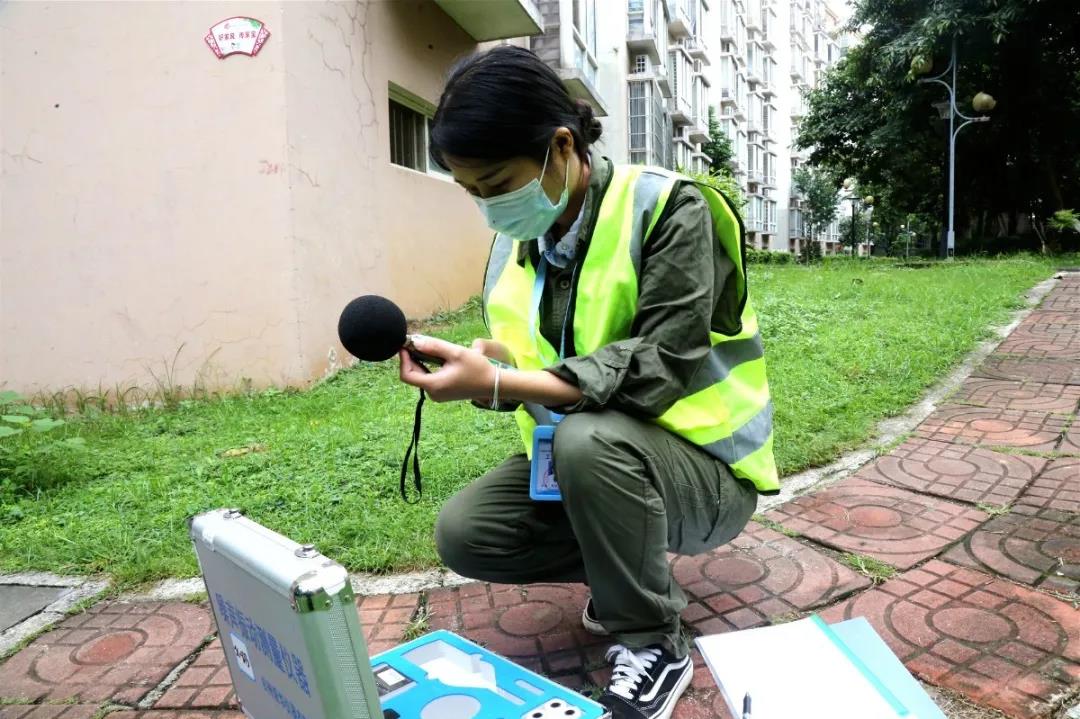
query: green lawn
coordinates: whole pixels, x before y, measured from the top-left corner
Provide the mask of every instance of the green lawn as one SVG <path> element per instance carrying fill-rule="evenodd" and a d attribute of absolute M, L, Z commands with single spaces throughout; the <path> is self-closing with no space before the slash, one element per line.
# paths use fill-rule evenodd
<path fill-rule="evenodd" d="M 181 404 L 173 410 L 151 410 L 80 418 L 53 434 L 84 437 L 87 448 L 38 454 L 16 490 L 0 491 L 0 572 L 46 570 L 67 573 L 109 572 L 124 586 L 170 576 L 192 576 L 198 571 L 185 532 L 185 517 L 215 507 L 237 506 L 255 519 L 299 541 L 311 542 L 353 570 L 392 571 L 437 564 L 431 536 L 434 517 L 445 498 L 517 449 L 511 417 L 476 410 L 467 404 L 426 406 L 422 449 L 425 491 L 422 503 L 406 506 L 397 494 L 399 465 L 411 430 L 415 391 L 397 383 L 395 365 L 352 368 L 307 391 L 265 393 Z M 795 266 L 753 266 L 751 289 L 762 322 L 776 411 L 777 455 L 783 474 L 827 462 L 866 440 L 878 419 L 901 412 L 987 334 L 987 327 L 1022 305 L 1022 292 L 1051 275 L 1055 264 L 1036 257 L 992 261 L 969 261 L 904 270 L 882 262 L 842 262 L 809 269 Z M 484 331 L 473 304 L 429 332 L 464 344 Z M 262 450 L 228 457 L 228 449 L 264 444 Z"/>

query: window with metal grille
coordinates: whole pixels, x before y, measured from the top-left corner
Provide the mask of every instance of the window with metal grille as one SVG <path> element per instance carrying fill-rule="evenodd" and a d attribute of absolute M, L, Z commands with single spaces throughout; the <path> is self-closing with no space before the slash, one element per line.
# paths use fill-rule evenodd
<path fill-rule="evenodd" d="M 634 73 L 643 73 L 647 71 L 648 63 L 647 55 L 636 55 L 634 61 Z"/>
<path fill-rule="evenodd" d="M 389 107 L 390 158 L 392 163 L 404 167 L 444 179 L 449 179 L 449 175 L 430 159 L 429 150 L 430 127 L 435 108 L 431 103 L 393 83 L 388 84 Z"/>
<path fill-rule="evenodd" d="M 389 103 L 389 116 L 391 163 L 422 172 L 426 172 L 428 168 L 427 137 L 427 118 L 420 113 L 390 98 Z"/>
<path fill-rule="evenodd" d="M 666 114 L 664 110 L 664 101 L 662 96 L 651 83 L 648 89 L 651 96 L 650 114 L 652 115 L 652 126 L 653 136 L 652 143 L 651 164 L 663 167 L 668 165 L 672 132 L 666 121 Z"/>
<path fill-rule="evenodd" d="M 629 82 L 628 118 L 630 159 L 632 163 L 645 164 L 648 148 L 647 144 L 648 124 L 648 84 L 644 82 Z"/>
<path fill-rule="evenodd" d="M 628 26 L 631 33 L 635 32 L 640 33 L 644 32 L 645 25 L 644 10 L 644 0 L 628 0 Z"/>

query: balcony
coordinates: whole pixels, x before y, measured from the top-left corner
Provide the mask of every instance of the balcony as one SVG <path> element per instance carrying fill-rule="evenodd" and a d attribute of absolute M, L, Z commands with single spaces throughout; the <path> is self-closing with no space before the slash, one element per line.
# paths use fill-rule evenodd
<path fill-rule="evenodd" d="M 673 124 L 676 126 L 690 125 L 694 120 L 691 104 L 687 98 L 678 96 L 671 99 L 669 113 Z"/>
<path fill-rule="evenodd" d="M 748 169 L 747 178 L 748 184 L 758 185 L 763 184 L 764 176 L 759 169 L 755 168 Z"/>
<path fill-rule="evenodd" d="M 667 0 L 668 13 L 669 17 L 668 28 L 670 34 L 676 39 L 691 36 L 694 31 L 689 17 L 686 11 L 684 0 Z"/>
<path fill-rule="evenodd" d="M 544 30 L 542 16 L 532 0 L 491 0 L 481 3 L 470 0 L 435 0 L 436 4 L 460 27 L 471 37 L 479 42 L 541 34 Z"/>
<path fill-rule="evenodd" d="M 638 55 L 642 54 L 647 55 L 653 64 L 661 64 L 665 58 L 661 58 L 660 46 L 655 31 L 638 28 L 633 28 L 628 30 L 627 39 L 627 46 L 631 55 Z"/>
<path fill-rule="evenodd" d="M 790 76 L 793 81 L 797 84 L 801 81 L 805 82 L 805 79 L 801 68 L 795 64 L 790 65 Z"/>
<path fill-rule="evenodd" d="M 644 72 L 632 72 L 628 74 L 627 81 L 647 82 L 651 81 L 657 84 L 663 97 L 669 99 L 672 95 L 672 90 L 669 76 L 666 69 L 663 65 L 654 65 L 649 66 Z"/>
<path fill-rule="evenodd" d="M 797 120 L 805 117 L 807 110 L 806 106 L 801 103 L 796 103 L 791 107 L 790 116 L 792 120 Z"/>
<path fill-rule="evenodd" d="M 737 41 L 735 27 L 734 23 L 730 22 L 724 22 L 720 24 L 719 39 L 724 42 L 731 42 L 733 43 Z"/>
<path fill-rule="evenodd" d="M 710 138 L 707 126 L 706 119 L 701 117 L 692 117 L 688 130 L 688 135 L 691 142 L 696 144 L 708 142 Z"/>
<path fill-rule="evenodd" d="M 609 114 L 606 105 L 596 87 L 597 81 L 597 62 L 586 49 L 584 41 L 574 33 L 574 67 L 562 67 L 556 68 L 556 72 L 572 98 L 584 100 L 592 106 L 595 114 L 600 117 L 605 117 Z"/>
<path fill-rule="evenodd" d="M 706 65 L 710 64 L 707 45 L 700 36 L 692 36 L 684 40 L 682 44 L 684 48 L 693 59 Z"/>

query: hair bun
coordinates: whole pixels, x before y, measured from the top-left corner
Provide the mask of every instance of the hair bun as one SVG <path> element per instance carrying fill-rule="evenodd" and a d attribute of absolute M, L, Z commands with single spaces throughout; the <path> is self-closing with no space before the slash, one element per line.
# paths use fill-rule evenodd
<path fill-rule="evenodd" d="M 599 140 L 602 134 L 603 128 L 599 119 L 595 117 L 593 107 L 587 102 L 578 98 L 576 103 L 581 132 L 583 137 L 588 144 L 592 144 Z"/>

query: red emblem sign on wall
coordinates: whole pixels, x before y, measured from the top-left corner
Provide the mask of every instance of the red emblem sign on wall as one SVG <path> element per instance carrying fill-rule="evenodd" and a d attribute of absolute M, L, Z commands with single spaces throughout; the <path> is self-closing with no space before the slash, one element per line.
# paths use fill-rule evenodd
<path fill-rule="evenodd" d="M 219 59 L 235 54 L 256 56 L 271 34 L 260 20 L 248 17 L 232 17 L 215 24 L 204 39 L 207 44 Z"/>

